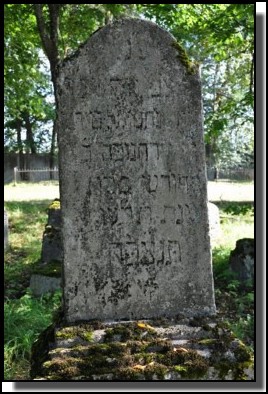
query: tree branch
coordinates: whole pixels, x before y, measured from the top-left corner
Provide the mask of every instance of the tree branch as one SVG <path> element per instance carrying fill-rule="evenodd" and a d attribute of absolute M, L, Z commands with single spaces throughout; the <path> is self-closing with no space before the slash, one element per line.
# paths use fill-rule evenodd
<path fill-rule="evenodd" d="M 44 4 L 34 4 L 34 10 L 36 18 L 37 24 L 37 26 L 41 40 L 45 54 L 47 55 L 48 59 L 50 59 L 51 51 L 51 45 L 50 38 L 48 34 L 46 25 L 43 13 L 43 8 Z"/>
<path fill-rule="evenodd" d="M 51 72 L 52 80 L 54 87 L 54 91 L 56 88 L 56 68 L 59 61 L 59 50 L 58 46 L 59 26 L 59 12 L 62 5 L 60 4 L 48 4 L 49 16 L 49 28 L 45 20 L 44 15 L 44 4 L 35 4 L 34 7 L 37 23 L 37 25 L 44 51 L 50 63 Z"/>

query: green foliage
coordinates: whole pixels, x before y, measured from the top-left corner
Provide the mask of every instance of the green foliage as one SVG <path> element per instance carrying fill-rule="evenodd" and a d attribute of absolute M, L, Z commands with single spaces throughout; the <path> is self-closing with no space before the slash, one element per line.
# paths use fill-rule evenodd
<path fill-rule="evenodd" d="M 4 314 L 4 342 L 5 364 L 5 380 L 12 379 L 16 379 L 16 375 L 18 364 L 21 370 L 21 361 L 24 360 L 27 367 L 30 357 L 32 344 L 36 339 L 39 333 L 47 327 L 51 323 L 52 313 L 60 306 L 61 300 L 61 292 L 58 291 L 52 295 L 48 295 L 44 296 L 40 299 L 33 298 L 29 292 L 19 299 L 14 300 L 10 300 L 5 303 Z M 24 371 L 24 373 L 27 379 L 27 371 Z"/>
<path fill-rule="evenodd" d="M 251 343 L 253 342 L 255 329 L 254 316 L 253 312 L 249 313 L 242 317 L 239 317 L 238 321 L 234 321 L 231 325 L 231 328 L 235 335 L 242 340 L 247 343 Z"/>
<path fill-rule="evenodd" d="M 248 203 L 239 204 L 235 202 L 230 202 L 232 203 L 227 203 L 223 209 L 224 212 L 233 215 L 241 215 L 254 214 L 254 206 L 253 208 L 252 204 Z"/>
<path fill-rule="evenodd" d="M 187 50 L 190 57 L 201 64 L 203 88 L 203 96 L 205 137 L 209 153 L 208 162 L 209 166 L 231 167 L 243 163 L 245 153 L 253 156 L 253 130 L 254 66 L 253 62 L 254 52 L 254 4 L 193 4 L 145 4 L 139 8 L 147 18 L 154 20 L 173 34 L 176 39 L 180 41 Z"/>
<path fill-rule="evenodd" d="M 254 347 L 254 299 L 255 297 L 252 283 L 242 284 L 236 278 L 235 274 L 230 270 L 229 263 L 230 250 L 223 248 L 217 248 L 213 250 L 213 270 L 215 286 L 216 305 L 218 309 L 218 314 L 224 316 L 228 324 L 237 337 L 245 342 L 249 347 Z"/>
<path fill-rule="evenodd" d="M 213 270 L 215 285 L 216 288 L 220 289 L 224 289 L 232 283 L 233 280 L 236 284 L 235 274 L 230 270 L 229 263 L 230 250 L 223 247 L 221 248 L 215 248 L 213 251 Z"/>
<path fill-rule="evenodd" d="M 223 232 L 226 227 L 227 222 L 230 229 L 230 237 L 234 237 L 236 227 L 239 234 L 237 238 L 232 239 L 233 244 L 232 248 L 226 243 L 213 249 L 213 269 L 215 288 L 216 305 L 218 310 L 218 314 L 223 317 L 236 336 L 247 344 L 250 348 L 254 348 L 254 335 L 255 331 L 254 324 L 254 303 L 255 295 L 252 280 L 242 284 L 236 277 L 235 273 L 231 271 L 229 263 L 230 252 L 234 247 L 236 242 L 239 238 L 243 238 L 245 233 L 244 226 L 249 223 L 252 228 L 253 224 L 253 206 L 251 202 L 234 202 L 224 201 L 218 204 L 220 211 L 220 215 L 222 219 L 221 227 Z"/>
<path fill-rule="evenodd" d="M 186 48 L 191 61 L 195 60 L 201 64 L 203 87 L 206 143 L 210 149 L 209 166 L 227 166 L 241 164 L 246 157 L 253 156 L 253 138 L 254 72 L 254 4 L 81 4 L 64 4 L 59 7 L 58 39 L 54 42 L 58 58 L 62 59 L 74 53 L 77 49 L 92 33 L 105 24 L 123 16 L 141 16 L 154 21 L 172 33 L 176 39 Z M 8 122 L 18 119 L 26 108 L 34 124 L 38 120 L 54 119 L 53 110 L 44 99 L 49 93 L 49 77 L 40 71 L 42 41 L 37 30 L 34 6 L 29 4 L 5 4 L 5 111 Z M 44 21 L 44 34 L 50 38 L 51 18 L 49 4 L 44 4 L 42 8 Z M 14 139 L 17 133 L 7 123 L 5 142 L 7 147 L 18 148 L 18 143 Z M 44 144 L 44 135 L 36 136 L 34 141 Z"/>
<path fill-rule="evenodd" d="M 48 132 L 43 126 L 54 118 L 54 108 L 52 103 L 47 101 L 46 97 L 51 94 L 51 88 L 49 80 L 49 74 L 44 71 L 34 15 L 33 16 L 31 4 L 5 4 L 5 20 L 4 39 L 5 61 L 4 65 L 5 123 L 5 144 L 6 150 L 10 151 L 27 150 L 31 146 L 37 150 L 42 148 Z M 25 129 L 31 125 L 31 130 L 34 135 L 34 146 L 30 139 L 29 130 L 26 138 L 22 138 L 21 129 Z"/>

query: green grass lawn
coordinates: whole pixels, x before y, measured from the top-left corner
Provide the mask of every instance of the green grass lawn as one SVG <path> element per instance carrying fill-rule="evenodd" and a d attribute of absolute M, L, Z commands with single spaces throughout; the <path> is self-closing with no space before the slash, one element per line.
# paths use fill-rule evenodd
<path fill-rule="evenodd" d="M 9 248 L 5 253 L 5 361 L 5 380 L 29 380 L 29 370 L 30 350 L 33 342 L 41 331 L 47 327 L 52 321 L 52 317 L 60 304 L 60 292 L 40 298 L 33 298 L 28 289 L 31 274 L 40 258 L 41 252 L 42 236 L 47 219 L 47 208 L 53 199 L 59 197 L 58 184 L 45 184 L 20 184 L 16 186 L 9 185 L 5 187 L 5 208 L 8 212 L 9 222 Z M 253 346 L 254 326 L 254 297 L 252 285 L 242 290 L 228 269 L 228 260 L 230 252 L 235 246 L 236 241 L 241 238 L 254 237 L 253 194 L 253 183 L 209 182 L 208 191 L 210 198 L 220 209 L 221 225 L 221 235 L 213 249 L 213 263 L 216 301 L 219 315 L 227 320 L 237 335 L 246 342 L 247 346 Z M 233 195 L 231 192 L 233 186 Z"/>

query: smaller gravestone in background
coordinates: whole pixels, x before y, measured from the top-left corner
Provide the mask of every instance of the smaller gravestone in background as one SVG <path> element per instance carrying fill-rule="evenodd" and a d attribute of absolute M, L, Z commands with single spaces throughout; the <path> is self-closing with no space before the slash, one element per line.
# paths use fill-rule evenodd
<path fill-rule="evenodd" d="M 61 229 L 62 222 L 60 204 L 60 200 L 56 198 L 50 206 L 48 212 L 48 223 L 46 223 L 56 229 Z"/>
<path fill-rule="evenodd" d="M 48 212 L 48 222 L 46 226 L 45 231 L 43 235 L 43 240 L 41 258 L 42 263 L 46 264 L 52 261 L 61 261 L 62 263 L 63 257 L 63 252 L 61 232 L 61 214 L 60 203 L 57 198 L 50 206 Z"/>
<path fill-rule="evenodd" d="M 30 285 L 31 290 L 34 295 L 38 297 L 43 295 L 44 294 L 49 292 L 53 292 L 61 288 L 61 281 L 62 281 L 61 277 L 57 277 L 42 275 L 35 274 L 31 276 Z"/>
<path fill-rule="evenodd" d="M 237 278 L 242 282 L 249 280 L 254 280 L 254 254 L 255 246 L 254 239 L 246 238 L 236 241 L 236 248 L 232 251 L 231 251 L 229 263 L 230 263 L 231 270 L 237 274 Z"/>
<path fill-rule="evenodd" d="M 220 225 L 220 221 L 219 208 L 214 204 L 210 202 L 208 202 L 208 206 L 209 224 L 210 234 L 211 242 L 216 242 L 218 238 L 219 238 L 221 234 Z"/>
<path fill-rule="evenodd" d="M 6 210 L 4 208 L 4 249 L 6 250 L 8 246 L 8 215 Z"/>
<path fill-rule="evenodd" d="M 30 287 L 35 296 L 41 296 L 41 295 L 49 292 L 53 292 L 61 287 L 61 270 L 63 255 L 61 232 L 61 216 L 60 201 L 56 198 L 48 209 L 48 221 L 43 235 L 43 239 L 41 257 L 41 264 L 36 268 L 35 273 L 31 276 Z"/>

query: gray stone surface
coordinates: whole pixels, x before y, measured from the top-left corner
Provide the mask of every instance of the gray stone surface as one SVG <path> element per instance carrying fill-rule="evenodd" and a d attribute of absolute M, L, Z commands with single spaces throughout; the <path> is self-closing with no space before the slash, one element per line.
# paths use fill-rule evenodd
<path fill-rule="evenodd" d="M 56 290 L 61 288 L 61 278 L 56 277 L 52 277 L 41 275 L 39 275 L 35 274 L 31 276 L 30 283 L 30 288 L 32 292 L 35 296 L 40 296 L 44 294 L 49 292 L 53 292 Z"/>
<path fill-rule="evenodd" d="M 4 249 L 7 249 L 8 245 L 8 214 L 6 210 L 4 208 Z"/>
<path fill-rule="evenodd" d="M 211 240 L 212 242 L 216 242 L 218 238 L 219 238 L 221 234 L 220 223 L 220 219 L 219 208 L 214 204 L 210 202 L 208 202 L 208 206 L 209 224 L 210 234 Z"/>
<path fill-rule="evenodd" d="M 49 209 L 48 212 L 48 225 L 49 225 L 56 229 L 61 229 L 62 223 L 61 214 L 61 210 L 60 208 L 58 209 Z"/>
<path fill-rule="evenodd" d="M 254 239 L 246 238 L 236 241 L 236 248 L 231 252 L 229 261 L 231 269 L 237 274 L 238 279 L 242 282 L 249 280 L 254 280 L 254 258 L 255 244 Z"/>
<path fill-rule="evenodd" d="M 31 356 L 31 367 L 30 376 L 35 380 L 45 379 L 49 381 L 60 381 L 125 380 L 129 381 L 138 380 L 195 380 L 216 380 L 220 381 L 229 380 L 240 381 L 254 379 L 254 363 L 253 352 L 244 345 L 241 341 L 234 337 L 234 333 L 220 322 L 210 321 L 206 318 L 198 318 L 199 322 L 189 319 L 188 325 L 166 319 L 162 319 L 163 326 L 159 326 L 159 321 L 147 321 L 141 329 L 141 321 L 104 323 L 96 322 L 99 328 L 94 327 L 94 323 L 82 323 L 69 325 L 51 326 L 43 332 L 33 346 Z M 177 341 L 178 336 L 185 338 Z"/>
<path fill-rule="evenodd" d="M 42 263 L 49 263 L 49 262 L 54 260 L 61 261 L 63 260 L 63 251 L 62 242 L 61 231 L 54 228 L 48 228 L 50 229 L 46 229 L 43 235 L 43 241 L 42 246 L 41 259 Z"/>
<path fill-rule="evenodd" d="M 208 219 L 202 115 L 201 85 L 198 70 L 193 76 L 180 60 L 180 54 L 174 43 L 174 38 L 155 24 L 141 20 L 125 19 L 106 26 L 95 33 L 75 56 L 65 61 L 59 70 L 57 95 L 58 105 L 58 124 L 60 163 L 60 188 L 63 223 L 64 267 L 64 293 L 65 313 L 68 323 L 83 319 L 108 319 L 141 318 L 157 316 L 173 316 L 181 312 L 187 314 L 210 314 L 215 312 Z"/>
<path fill-rule="evenodd" d="M 63 252 L 62 237 L 61 228 L 62 226 L 61 211 L 60 207 L 56 209 L 51 207 L 48 211 L 48 220 L 43 236 L 42 248 L 41 257 L 42 264 L 45 263 L 45 264 L 55 260 L 59 261 L 63 261 Z"/>

